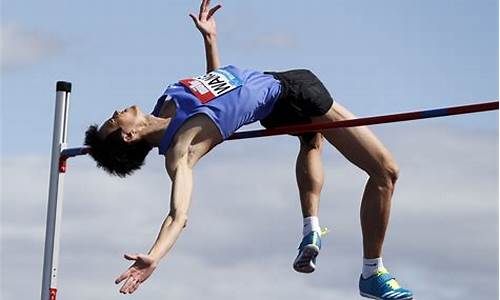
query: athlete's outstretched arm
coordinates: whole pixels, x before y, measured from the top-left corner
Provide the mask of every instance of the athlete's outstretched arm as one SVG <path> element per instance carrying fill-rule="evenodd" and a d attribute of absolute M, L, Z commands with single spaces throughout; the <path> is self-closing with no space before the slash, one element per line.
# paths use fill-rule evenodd
<path fill-rule="evenodd" d="M 210 9 L 210 0 L 202 0 L 198 16 L 191 13 L 190 16 L 193 20 L 196 26 L 203 36 L 204 41 L 206 58 L 207 66 L 207 73 L 212 71 L 220 66 L 220 62 L 216 38 L 217 33 L 216 30 L 216 24 L 214 15 L 217 10 L 221 8 L 221 5 L 219 4 Z"/>
<path fill-rule="evenodd" d="M 135 261 L 131 267 L 116 279 L 115 283 L 117 284 L 124 280 L 126 280 L 120 291 L 122 293 L 133 293 L 139 286 L 143 282 L 151 276 L 162 258 L 166 255 L 175 243 L 187 221 L 188 211 L 190 205 L 193 183 L 192 165 L 189 165 L 187 155 L 184 155 L 178 159 L 170 160 L 166 165 L 172 184 L 170 211 L 168 215 L 165 219 L 155 242 L 148 254 L 125 255 L 126 259 Z"/>
<path fill-rule="evenodd" d="M 125 283 L 119 291 L 123 293 L 132 293 L 153 273 L 160 261 L 170 250 L 178 238 L 186 224 L 190 205 L 193 186 L 193 169 L 196 163 L 216 145 L 220 143 L 223 139 L 218 128 L 209 117 L 203 114 L 198 114 L 187 120 L 178 131 L 165 157 L 165 166 L 172 183 L 172 187 L 170 199 L 170 211 L 163 223 L 157 238 L 148 254 L 125 255 L 126 259 L 135 261 L 133 265 L 116 280 L 117 284 L 126 279 Z"/>
<path fill-rule="evenodd" d="M 188 212 L 190 205 L 193 186 L 193 166 L 189 164 L 187 155 L 184 155 L 178 159 L 171 160 L 167 159 L 166 165 L 167 171 L 172 181 L 170 201 L 170 211 L 163 223 L 157 238 L 149 253 L 153 257 L 155 261 L 159 262 L 163 256 L 167 254 L 175 243 L 186 224 L 188 216 Z"/>

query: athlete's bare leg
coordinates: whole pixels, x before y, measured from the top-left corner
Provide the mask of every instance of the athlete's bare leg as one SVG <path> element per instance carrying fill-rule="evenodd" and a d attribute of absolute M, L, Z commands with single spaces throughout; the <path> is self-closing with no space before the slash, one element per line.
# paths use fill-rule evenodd
<path fill-rule="evenodd" d="M 334 146 L 350 161 L 357 166 L 366 171 L 369 176 L 362 199 L 360 214 L 363 237 L 363 249 L 365 258 L 372 258 L 381 257 L 383 242 L 390 215 L 391 200 L 399 170 L 397 165 L 390 153 L 376 137 L 366 126 L 359 127 L 341 128 L 326 130 L 322 132 L 326 139 Z M 354 118 L 354 115 L 337 103 L 334 103 L 331 109 L 324 115 L 320 117 L 314 118 L 314 122 L 329 122 L 350 119 Z"/>
<path fill-rule="evenodd" d="M 296 178 L 299 191 L 302 213 L 303 217 L 318 216 L 319 203 L 321 190 L 323 185 L 323 170 L 321 158 L 321 154 L 323 145 L 323 136 L 319 133 L 311 134 L 312 138 L 299 137 L 300 141 L 300 149 L 297 157 L 296 166 Z"/>
<path fill-rule="evenodd" d="M 306 273 L 312 273 L 316 268 L 316 259 L 321 248 L 321 240 L 318 236 L 320 230 L 319 225 L 318 215 L 320 195 L 323 184 L 323 171 L 321 159 L 321 155 L 323 142 L 323 137 L 321 133 L 311 133 L 299 137 L 300 141 L 300 148 L 296 165 L 296 177 L 298 186 L 302 212 L 304 219 L 303 238 L 299 246 L 299 252 L 293 263 L 293 267 L 297 272 Z"/>

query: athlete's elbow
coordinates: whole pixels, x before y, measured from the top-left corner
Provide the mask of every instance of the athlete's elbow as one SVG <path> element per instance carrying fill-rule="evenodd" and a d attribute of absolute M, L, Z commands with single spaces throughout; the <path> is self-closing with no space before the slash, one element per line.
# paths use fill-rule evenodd
<path fill-rule="evenodd" d="M 183 227 L 186 227 L 187 225 L 188 217 L 187 213 L 175 212 L 176 211 L 169 213 L 173 220 L 173 223 L 177 224 Z"/>

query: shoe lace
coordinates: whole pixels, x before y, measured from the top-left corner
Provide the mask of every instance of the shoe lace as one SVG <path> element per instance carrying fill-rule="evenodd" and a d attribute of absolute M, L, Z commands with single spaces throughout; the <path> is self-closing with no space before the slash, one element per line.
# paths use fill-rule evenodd
<path fill-rule="evenodd" d="M 397 289 L 401 288 L 400 287 L 399 283 L 394 279 L 396 278 L 393 278 L 384 283 L 386 284 L 394 290 Z M 388 273 L 387 269 L 383 268 L 381 270 L 377 271 L 377 275 L 381 275 L 387 273 Z"/>
<path fill-rule="evenodd" d="M 387 282 L 386 284 L 390 286 L 393 289 L 399 289 L 400 287 L 400 285 L 398 283 L 395 279 L 392 279 L 388 281 Z"/>
<path fill-rule="evenodd" d="M 322 237 L 328 235 L 328 233 L 331 231 L 326 227 L 325 227 L 321 229 L 320 236 Z"/>

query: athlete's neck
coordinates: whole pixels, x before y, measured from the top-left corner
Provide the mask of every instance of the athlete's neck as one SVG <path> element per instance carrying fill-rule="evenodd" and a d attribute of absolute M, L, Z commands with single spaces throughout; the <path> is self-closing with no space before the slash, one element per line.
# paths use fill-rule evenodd
<path fill-rule="evenodd" d="M 172 117 L 161 118 L 151 115 L 145 115 L 146 122 L 145 126 L 141 133 L 142 138 L 146 140 L 150 145 L 154 147 L 158 147 L 172 118 Z"/>
<path fill-rule="evenodd" d="M 157 116 L 151 115 L 145 115 L 144 126 L 140 133 L 141 137 L 147 141 L 151 146 L 155 147 L 159 146 L 164 136 L 166 130 L 171 120 L 175 117 L 176 113 L 176 104 L 172 101 L 165 101 L 160 108 Z"/>

